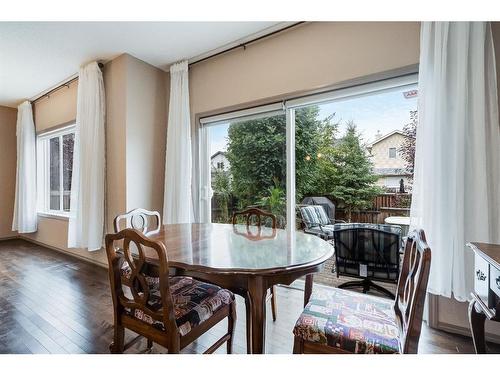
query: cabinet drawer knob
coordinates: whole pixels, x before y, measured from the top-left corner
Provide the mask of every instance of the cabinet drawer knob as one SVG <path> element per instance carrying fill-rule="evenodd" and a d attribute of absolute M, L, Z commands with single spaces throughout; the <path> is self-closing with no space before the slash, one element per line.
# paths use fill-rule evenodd
<path fill-rule="evenodd" d="M 500 276 L 496 278 L 496 284 L 499 289 L 500 289 Z"/>

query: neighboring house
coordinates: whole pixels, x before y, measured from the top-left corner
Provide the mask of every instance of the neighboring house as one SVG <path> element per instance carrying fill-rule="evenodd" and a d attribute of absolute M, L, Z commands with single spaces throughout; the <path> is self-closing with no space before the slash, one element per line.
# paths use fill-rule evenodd
<path fill-rule="evenodd" d="M 222 151 L 217 151 L 216 153 L 211 156 L 211 166 L 212 172 L 219 171 L 223 171 L 227 172 L 229 169 L 229 162 L 225 155 L 226 154 Z"/>
<path fill-rule="evenodd" d="M 376 140 L 367 146 L 373 166 L 374 172 L 379 178 L 376 185 L 390 189 L 395 189 L 399 190 L 401 178 L 403 180 L 405 189 L 409 189 L 409 179 L 412 175 L 406 170 L 405 161 L 401 156 L 399 150 L 403 143 L 406 137 L 402 131 L 395 130 L 385 135 L 377 134 Z"/>

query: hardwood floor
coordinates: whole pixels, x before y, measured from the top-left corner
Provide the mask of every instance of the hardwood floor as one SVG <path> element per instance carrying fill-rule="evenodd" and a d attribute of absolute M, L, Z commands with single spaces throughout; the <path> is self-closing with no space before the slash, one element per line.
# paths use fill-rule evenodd
<path fill-rule="evenodd" d="M 113 319 L 107 271 L 103 268 L 22 240 L 0 241 L 0 353 L 109 353 L 108 346 L 111 341 L 113 330 L 112 323 Z M 278 320 L 273 323 L 270 314 L 270 305 L 267 313 L 266 353 L 291 353 L 293 344 L 292 330 L 295 322 L 302 310 L 303 291 L 291 288 L 277 287 L 278 307 Z M 473 353 L 473 348 L 471 338 L 449 334 L 431 329 L 424 325 L 419 348 L 419 353 Z M 188 353 L 198 353 L 204 351 L 219 337 L 225 332 L 227 322 L 223 321 L 211 331 L 182 351 Z M 238 297 L 238 315 L 234 345 L 234 353 L 246 353 L 245 326 L 245 310 L 243 300 Z M 146 344 L 144 339 L 128 351 L 138 353 L 144 351 Z M 490 350 L 500 354 L 500 345 L 491 345 Z M 154 346 L 153 353 L 166 352 L 162 347 Z M 131 333 L 127 332 L 127 340 L 135 336 Z M 225 354 L 225 346 L 216 352 Z"/>

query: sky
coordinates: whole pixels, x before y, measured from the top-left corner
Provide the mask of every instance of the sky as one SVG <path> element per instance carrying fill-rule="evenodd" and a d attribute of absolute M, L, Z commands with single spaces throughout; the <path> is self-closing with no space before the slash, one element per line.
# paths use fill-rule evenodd
<path fill-rule="evenodd" d="M 339 131 L 340 135 L 344 134 L 346 127 L 346 123 L 351 120 L 357 125 L 358 130 L 361 134 L 364 143 L 370 143 L 375 140 L 375 136 L 379 130 L 382 136 L 395 130 L 401 130 L 405 124 L 410 122 L 409 112 L 417 109 L 417 97 L 405 98 L 403 92 L 416 89 L 416 84 L 414 85 L 406 86 L 391 90 L 368 95 L 343 99 L 338 99 L 333 102 L 318 105 L 320 108 L 318 118 L 323 119 L 335 112 L 334 122 L 340 121 Z M 218 151 L 225 151 L 227 142 L 227 134 L 229 123 L 211 127 L 211 155 Z"/>

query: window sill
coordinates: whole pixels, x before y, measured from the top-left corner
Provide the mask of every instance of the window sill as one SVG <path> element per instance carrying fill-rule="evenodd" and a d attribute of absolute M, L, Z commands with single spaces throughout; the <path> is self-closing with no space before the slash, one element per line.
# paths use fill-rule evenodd
<path fill-rule="evenodd" d="M 53 219 L 65 221 L 68 221 L 69 219 L 69 215 L 54 213 L 39 212 L 37 213 L 38 217 L 41 217 Z"/>

